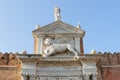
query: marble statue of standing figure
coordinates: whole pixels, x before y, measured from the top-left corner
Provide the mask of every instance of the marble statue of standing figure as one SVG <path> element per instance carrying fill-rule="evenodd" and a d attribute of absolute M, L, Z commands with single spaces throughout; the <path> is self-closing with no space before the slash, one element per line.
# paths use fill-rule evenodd
<path fill-rule="evenodd" d="M 56 21 L 60 21 L 61 19 L 60 11 L 61 11 L 59 7 L 57 5 L 54 10 L 55 19 Z"/>

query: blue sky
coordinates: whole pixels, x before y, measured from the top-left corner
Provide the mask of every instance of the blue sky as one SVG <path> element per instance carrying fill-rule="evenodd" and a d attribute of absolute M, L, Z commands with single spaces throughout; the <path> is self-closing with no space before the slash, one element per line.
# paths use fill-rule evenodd
<path fill-rule="evenodd" d="M 34 30 L 36 24 L 43 26 L 52 22 L 54 22 L 54 16 L 53 11 L 55 6 L 58 5 L 61 9 L 61 13 L 62 21 L 63 21 L 70 24 L 74 26 L 76 26 L 79 21 L 81 26 L 86 32 L 86 34 L 84 38 L 84 47 L 85 53 L 89 53 L 93 48 L 97 51 L 106 52 L 119 52 L 120 50 L 120 24 L 120 0 L 0 0 L 0 52 L 22 52 L 20 51 L 25 50 L 29 53 L 33 53 L 34 43 L 32 35 L 32 30 Z"/>

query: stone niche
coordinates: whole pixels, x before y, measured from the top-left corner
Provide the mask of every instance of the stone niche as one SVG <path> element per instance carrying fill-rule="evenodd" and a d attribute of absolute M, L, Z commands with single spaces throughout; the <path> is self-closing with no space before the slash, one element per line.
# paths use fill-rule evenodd
<path fill-rule="evenodd" d="M 83 47 L 82 39 L 85 33 L 86 32 L 81 29 L 65 23 L 61 21 L 56 21 L 52 23 L 45 26 L 39 28 L 33 31 L 34 43 L 34 53 L 37 54 L 43 54 L 43 51 L 45 47 L 43 43 L 46 38 L 51 38 L 53 39 L 55 43 L 62 44 L 69 44 L 73 46 L 80 54 L 83 50 L 81 50 Z"/>

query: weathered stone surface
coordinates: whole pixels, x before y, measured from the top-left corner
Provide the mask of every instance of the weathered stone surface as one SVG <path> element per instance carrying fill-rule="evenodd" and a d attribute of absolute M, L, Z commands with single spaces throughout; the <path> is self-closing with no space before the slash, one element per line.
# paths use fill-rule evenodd
<path fill-rule="evenodd" d="M 61 21 L 56 21 L 50 24 L 34 30 L 33 32 L 34 42 L 35 40 L 34 44 L 35 42 L 34 49 L 34 53 L 37 54 L 42 54 L 43 50 L 45 47 L 43 44 L 44 39 L 47 38 L 55 38 L 53 39 L 57 42 L 55 43 L 62 44 L 71 44 L 80 54 L 80 52 L 84 52 L 83 46 L 82 43 L 83 45 L 82 39 L 85 33 L 85 31 L 81 29 L 79 29 L 73 26 L 68 24 Z"/>
<path fill-rule="evenodd" d="M 38 54 L 19 54 L 18 53 L 17 58 L 15 54 L 8 53 L 2 54 L 1 52 L 0 57 L 0 79 L 3 80 L 8 80 L 6 79 L 15 80 L 21 80 L 22 76 L 21 75 L 21 70 L 24 78 L 25 76 L 26 80 L 28 77 L 26 77 L 28 73 L 30 79 L 34 79 L 36 80 L 37 78 L 54 80 L 59 79 L 64 79 L 68 80 L 71 79 L 78 80 L 82 80 L 87 78 L 90 79 L 90 78 L 95 80 L 119 80 L 120 78 L 120 71 L 119 56 L 120 54 L 118 53 L 113 54 L 109 53 L 101 54 L 85 54 L 85 56 L 80 56 L 79 59 L 77 59 L 73 57 L 58 57 L 54 56 L 54 57 L 51 56 L 46 58 L 40 57 L 42 55 Z M 21 61 L 22 63 L 22 71 L 21 68 Z M 91 78 L 91 74 L 93 74 L 92 77 L 93 78 Z M 85 73 L 83 76 L 83 72 Z M 91 69 L 94 68 L 93 70 Z M 8 75 L 7 77 L 5 76 Z M 41 73 L 41 77 L 40 75 Z M 55 76 L 56 74 L 56 78 Z M 96 78 L 97 76 L 97 79 Z"/>
<path fill-rule="evenodd" d="M 17 58 L 15 54 L 10 53 L 6 53 L 4 54 L 0 54 L 1 58 L 0 59 L 0 80 L 21 80 L 21 61 Z"/>

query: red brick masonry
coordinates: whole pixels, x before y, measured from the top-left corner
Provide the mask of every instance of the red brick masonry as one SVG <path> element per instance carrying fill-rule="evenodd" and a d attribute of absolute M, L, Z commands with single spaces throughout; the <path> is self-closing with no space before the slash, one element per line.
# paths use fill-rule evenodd
<path fill-rule="evenodd" d="M 4 54 L 0 53 L 0 80 L 21 80 L 21 61 L 18 59 L 17 58 L 15 54 L 9 53 L 10 54 L 6 53 Z"/>

